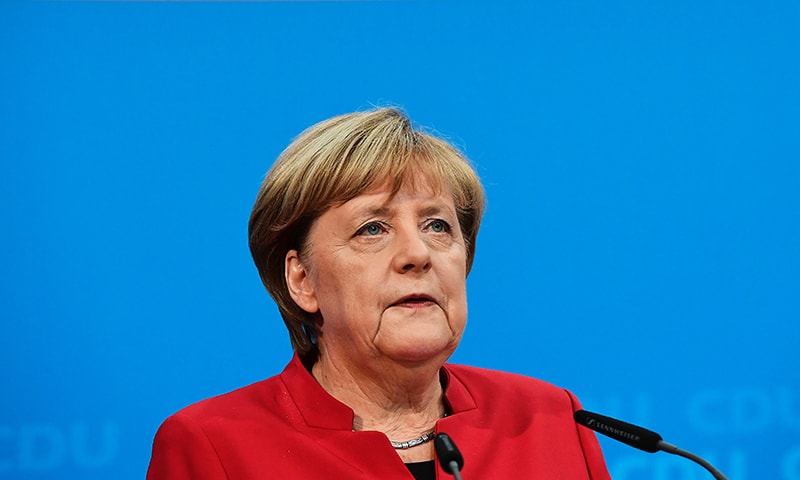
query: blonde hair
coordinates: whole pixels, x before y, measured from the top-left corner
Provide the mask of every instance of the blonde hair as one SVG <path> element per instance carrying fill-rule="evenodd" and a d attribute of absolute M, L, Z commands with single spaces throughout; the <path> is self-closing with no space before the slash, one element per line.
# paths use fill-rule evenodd
<path fill-rule="evenodd" d="M 475 244 L 485 203 L 483 187 L 468 160 L 449 143 L 429 133 L 414 128 L 406 114 L 395 108 L 381 108 L 342 115 L 320 122 L 301 133 L 280 155 L 265 177 L 257 196 L 249 221 L 249 242 L 251 253 L 264 285 L 277 304 L 289 332 L 292 345 L 307 364 L 313 363 L 319 355 L 315 339 L 320 335 L 314 316 L 301 309 L 290 296 L 285 279 L 285 255 L 293 248 L 302 254 L 310 227 L 315 220 L 330 207 L 344 203 L 387 181 L 392 187 L 392 194 L 396 194 L 405 183 L 413 180 L 414 174 L 420 174 L 431 187 L 452 193 L 460 225 L 467 249 L 467 273 L 471 267 L 475 250 Z"/>

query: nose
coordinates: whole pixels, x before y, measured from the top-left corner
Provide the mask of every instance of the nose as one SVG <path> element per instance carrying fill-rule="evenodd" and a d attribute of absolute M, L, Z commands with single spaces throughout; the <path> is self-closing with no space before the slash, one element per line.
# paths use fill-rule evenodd
<path fill-rule="evenodd" d="M 428 271 L 431 267 L 431 254 L 430 249 L 423 237 L 424 234 L 416 228 L 405 231 L 398 231 L 397 238 L 396 252 L 394 258 L 394 265 L 396 270 L 401 273 L 414 272 L 423 272 Z"/>

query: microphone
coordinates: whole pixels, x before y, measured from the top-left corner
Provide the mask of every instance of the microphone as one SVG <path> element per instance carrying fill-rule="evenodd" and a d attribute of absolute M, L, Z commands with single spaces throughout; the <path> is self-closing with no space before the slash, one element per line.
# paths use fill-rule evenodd
<path fill-rule="evenodd" d="M 638 426 L 598 414 L 582 410 L 574 412 L 574 418 L 577 423 L 636 448 L 652 453 L 659 451 L 658 442 L 662 441 L 662 437 L 656 433 Z"/>
<path fill-rule="evenodd" d="M 460 470 L 463 466 L 464 462 L 463 457 L 453 441 L 446 433 L 441 432 L 434 437 L 434 443 L 436 454 L 441 466 L 445 472 L 452 474 L 456 480 L 462 480 Z"/>
<path fill-rule="evenodd" d="M 636 448 L 651 453 L 662 451 L 687 458 L 699 464 L 707 470 L 718 480 L 728 480 L 725 476 L 708 462 L 695 454 L 681 449 L 663 440 L 659 434 L 650 430 L 616 419 L 584 410 L 574 411 L 574 418 L 577 423 L 616 440 Z"/>

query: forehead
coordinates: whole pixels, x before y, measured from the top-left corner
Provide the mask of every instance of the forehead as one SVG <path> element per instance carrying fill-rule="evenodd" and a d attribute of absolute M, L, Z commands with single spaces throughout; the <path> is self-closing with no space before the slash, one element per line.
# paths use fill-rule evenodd
<path fill-rule="evenodd" d="M 433 207 L 455 209 L 453 196 L 449 188 L 445 186 L 443 182 L 434 180 L 418 173 L 406 177 L 399 182 L 388 180 L 378 183 L 355 197 L 339 204 L 341 206 L 348 206 L 352 208 L 385 209 L 394 204 L 412 202 L 426 209 Z"/>

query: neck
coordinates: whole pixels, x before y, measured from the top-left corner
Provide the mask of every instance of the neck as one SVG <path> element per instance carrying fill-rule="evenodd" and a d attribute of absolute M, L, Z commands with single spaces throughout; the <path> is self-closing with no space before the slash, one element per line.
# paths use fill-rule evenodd
<path fill-rule="evenodd" d="M 444 416 L 443 390 L 439 380 L 439 370 L 443 362 L 416 362 L 412 364 L 400 364 L 388 361 L 369 362 L 369 370 L 354 368 L 322 352 L 318 361 L 313 367 L 312 373 L 322 387 L 335 398 L 351 408 L 354 413 L 353 431 L 382 431 L 390 440 L 402 442 L 416 438 L 432 430 L 438 420 Z M 398 453 L 405 462 L 429 460 L 433 458 L 433 441 L 405 450 L 398 450 Z"/>

